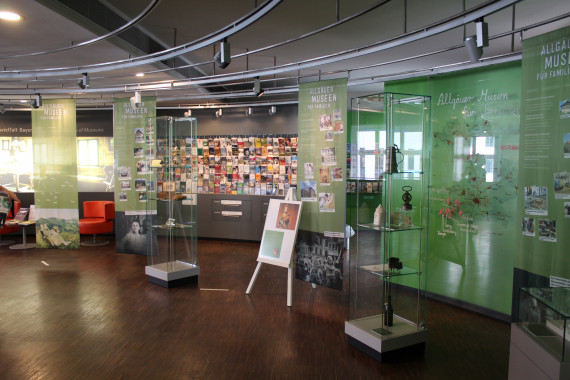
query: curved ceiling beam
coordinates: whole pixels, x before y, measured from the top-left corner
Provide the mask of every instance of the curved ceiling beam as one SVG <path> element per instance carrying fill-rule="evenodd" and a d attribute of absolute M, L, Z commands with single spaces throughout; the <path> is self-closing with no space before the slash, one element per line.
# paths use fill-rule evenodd
<path fill-rule="evenodd" d="M 37 52 L 16 55 L 6 56 L 0 57 L 0 59 L 17 58 L 42 55 L 60 52 L 69 50 L 74 49 L 80 47 L 87 46 L 100 41 L 107 39 L 116 35 L 135 25 L 147 16 L 158 4 L 162 0 L 153 0 L 142 12 L 133 19 L 121 27 L 115 30 L 103 35 L 90 40 L 81 42 L 73 45 L 49 51 Z"/>
<path fill-rule="evenodd" d="M 0 72 L 0 79 L 30 79 L 44 77 L 49 77 L 71 75 L 75 75 L 82 72 L 94 73 L 136 67 L 176 57 L 202 48 L 211 45 L 244 29 L 260 19 L 285 0 L 267 0 L 266 2 L 240 19 L 215 32 L 189 43 L 159 52 L 139 57 L 124 60 L 74 67 L 54 68 L 50 68 L 31 70 L 9 70 Z"/>

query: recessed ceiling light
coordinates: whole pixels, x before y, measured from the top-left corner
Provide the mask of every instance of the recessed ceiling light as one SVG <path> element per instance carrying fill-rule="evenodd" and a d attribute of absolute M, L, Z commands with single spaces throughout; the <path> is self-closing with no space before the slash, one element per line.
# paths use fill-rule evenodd
<path fill-rule="evenodd" d="M 17 21 L 21 19 L 21 16 L 18 14 L 13 12 L 5 11 L 0 11 L 0 19 L 10 21 Z"/>
<path fill-rule="evenodd" d="M 136 76 L 138 77 L 142 77 L 146 74 L 142 73 L 136 73 Z"/>

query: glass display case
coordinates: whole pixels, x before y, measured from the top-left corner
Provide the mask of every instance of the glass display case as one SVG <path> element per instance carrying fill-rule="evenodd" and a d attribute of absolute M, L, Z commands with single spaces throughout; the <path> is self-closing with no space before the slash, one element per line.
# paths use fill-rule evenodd
<path fill-rule="evenodd" d="M 570 353 L 568 352 L 570 337 L 570 288 L 521 288 L 519 295 L 519 303 L 517 325 L 560 361 L 570 361 Z"/>
<path fill-rule="evenodd" d="M 148 120 L 145 132 L 145 160 L 141 161 L 146 173 L 147 211 L 147 253 L 148 261 L 145 269 L 149 282 L 168 287 L 184 283 L 197 281 L 199 271 L 197 249 L 197 203 L 196 158 L 197 154 L 196 139 L 197 118 L 156 117 Z"/>
<path fill-rule="evenodd" d="M 345 332 L 348 336 L 349 343 L 361 349 L 379 360 L 387 353 L 408 347 L 423 348 L 427 337 L 426 318 L 427 239 L 429 193 L 429 150 L 431 97 L 390 93 L 384 93 L 352 99 L 352 118 L 350 168 L 351 199 L 348 203 L 348 219 L 355 233 L 350 239 L 350 272 L 349 319 L 345 324 Z"/>

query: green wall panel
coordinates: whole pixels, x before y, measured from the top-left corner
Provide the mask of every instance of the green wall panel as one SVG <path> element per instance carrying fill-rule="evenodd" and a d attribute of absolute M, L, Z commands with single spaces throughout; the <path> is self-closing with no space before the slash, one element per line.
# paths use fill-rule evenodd
<path fill-rule="evenodd" d="M 515 253 L 513 241 L 520 236 L 516 214 L 517 206 L 521 63 L 510 63 L 485 68 L 398 82 L 386 83 L 385 90 L 391 92 L 426 94 L 432 97 L 431 178 L 431 190 L 428 271 L 428 291 L 505 314 L 510 314 L 511 306 L 513 270 Z"/>

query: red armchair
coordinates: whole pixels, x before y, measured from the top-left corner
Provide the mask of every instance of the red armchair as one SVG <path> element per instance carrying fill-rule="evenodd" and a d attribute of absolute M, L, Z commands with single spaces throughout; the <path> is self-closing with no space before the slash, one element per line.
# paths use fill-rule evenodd
<path fill-rule="evenodd" d="M 106 240 L 97 240 L 95 235 L 105 233 L 112 233 L 114 230 L 115 204 L 113 201 L 85 201 L 83 204 L 84 218 L 79 220 L 79 228 L 80 234 L 93 234 L 93 240 L 80 243 L 86 246 L 91 246 L 104 245 L 110 242 Z"/>
<path fill-rule="evenodd" d="M 0 229 L 0 246 L 14 244 L 15 242 L 16 241 L 8 240 L 2 240 L 2 235 L 6 234 L 15 233 L 19 231 L 19 226 L 17 225 L 12 226 L 4 225 L 4 228 Z M 14 201 L 14 213 L 17 214 L 22 204 L 18 201 Z M 13 216 L 11 210 L 8 214 L 6 221 L 13 219 L 14 215 Z"/>

